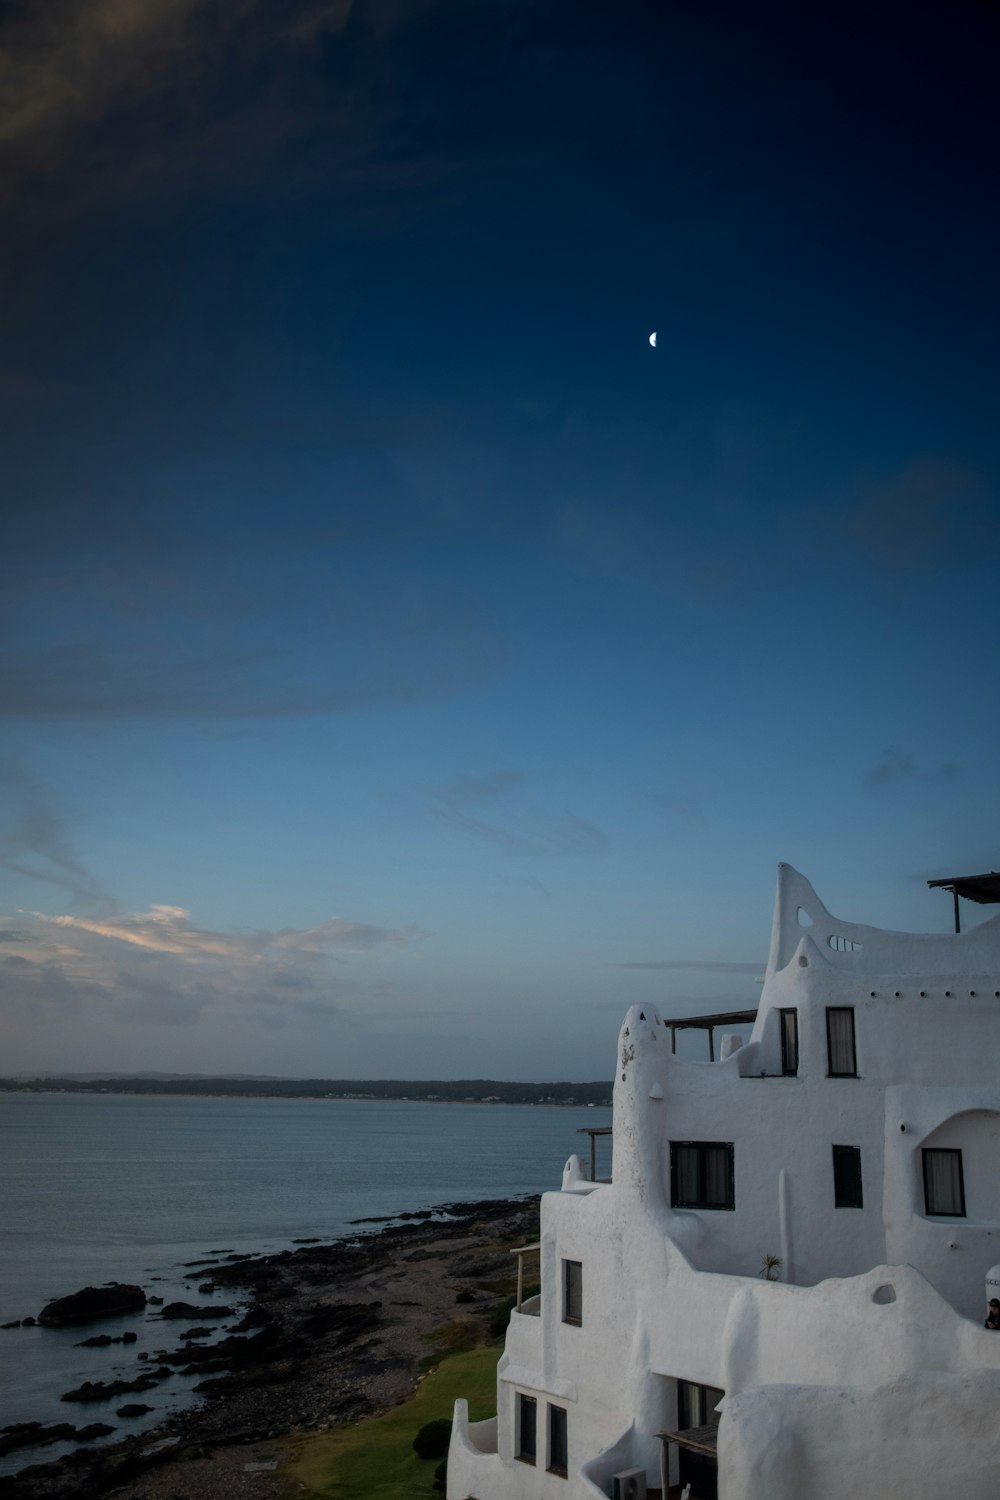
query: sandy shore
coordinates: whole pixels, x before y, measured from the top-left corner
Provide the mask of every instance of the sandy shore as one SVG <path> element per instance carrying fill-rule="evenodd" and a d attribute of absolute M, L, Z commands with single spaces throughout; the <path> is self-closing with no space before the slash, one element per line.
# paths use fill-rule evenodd
<path fill-rule="evenodd" d="M 538 1199 L 449 1204 L 446 1218 L 405 1218 L 353 1239 L 198 1269 L 198 1283 L 211 1282 L 222 1303 L 247 1305 L 241 1317 L 229 1320 L 221 1344 L 163 1348 L 159 1366 L 136 1365 L 165 1379 L 173 1369 L 193 1370 L 200 1375 L 203 1404 L 168 1420 L 160 1428 L 106 1447 L 82 1447 L 57 1463 L 37 1464 L 0 1481 L 0 1500 L 73 1500 L 79 1496 L 145 1500 L 285 1500 L 291 1491 L 280 1440 L 290 1434 L 321 1430 L 386 1410 L 411 1395 L 434 1348 L 426 1336 L 451 1324 L 452 1338 L 475 1337 L 496 1305 L 513 1288 L 514 1260 L 508 1247 L 537 1239 Z M 164 1324 L 164 1339 L 175 1341 L 183 1323 Z M 103 1403 L 89 1408 L 102 1421 Z"/>

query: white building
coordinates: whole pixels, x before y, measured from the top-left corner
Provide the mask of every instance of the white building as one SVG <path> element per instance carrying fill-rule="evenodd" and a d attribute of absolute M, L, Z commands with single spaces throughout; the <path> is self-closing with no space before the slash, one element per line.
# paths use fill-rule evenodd
<path fill-rule="evenodd" d="M 768 969 L 750 1040 L 724 1035 L 718 1061 L 695 1062 L 674 1055 L 671 1028 L 648 1006 L 630 1008 L 620 1034 L 614 1098 L 612 1180 L 592 1183 L 575 1155 L 566 1164 L 561 1191 L 542 1196 L 539 1294 L 513 1312 L 498 1370 L 497 1417 L 470 1424 L 465 1401 L 457 1401 L 448 1472 L 448 1500 L 591 1500 L 691 1482 L 693 1495 L 733 1500 L 931 1500 L 996 1500 L 1000 1493 L 1000 1335 L 984 1329 L 986 1276 L 1000 1257 L 1000 916 L 956 935 L 906 936 L 832 918 L 797 871 L 780 866 Z"/>

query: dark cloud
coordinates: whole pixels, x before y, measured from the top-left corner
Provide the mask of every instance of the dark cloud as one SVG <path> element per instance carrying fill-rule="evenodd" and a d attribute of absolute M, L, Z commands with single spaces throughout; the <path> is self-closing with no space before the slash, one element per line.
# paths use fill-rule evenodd
<path fill-rule="evenodd" d="M 18 595 L 6 600 L 7 629 L 0 650 L 0 718 L 27 721 L 130 717 L 207 719 L 299 718 L 359 711 L 378 705 L 407 703 L 466 690 L 496 671 L 505 657 L 501 644 L 483 613 L 453 590 L 383 577 L 370 565 L 365 582 L 351 581 L 343 547 L 335 557 L 292 545 L 270 544 L 265 558 L 248 559 L 235 550 L 227 560 L 195 542 L 150 559 L 144 535 L 127 545 L 121 541 L 91 567 L 49 553 L 40 565 L 29 536 L 16 554 L 26 560 Z"/>
<path fill-rule="evenodd" d="M 891 784 L 909 781 L 925 784 L 944 784 L 955 780 L 961 775 L 961 767 L 955 762 L 944 762 L 933 768 L 922 768 L 911 752 L 889 746 L 883 752 L 876 764 L 869 769 L 864 778 L 864 785 L 867 790 L 875 790 Z"/>
<path fill-rule="evenodd" d="M 524 779 L 520 772 L 500 769 L 482 776 L 457 776 L 444 783 L 422 789 L 425 805 L 438 821 L 490 842 L 510 854 L 525 856 L 572 856 L 600 852 L 608 846 L 607 836 L 600 828 L 569 809 L 547 809 L 529 800 L 524 794 Z"/>
<path fill-rule="evenodd" d="M 113 904 L 100 882 L 82 863 L 73 846 L 68 830 L 70 820 L 61 812 L 45 788 L 23 765 L 11 760 L 0 762 L 0 869 L 62 889 L 89 910 L 109 910 Z"/>
<path fill-rule="evenodd" d="M 687 832 L 697 833 L 705 831 L 709 826 L 709 819 L 702 806 L 700 798 L 693 796 L 678 796 L 656 792 L 646 793 L 642 799 L 643 805 L 658 813 L 667 816 Z"/>
<path fill-rule="evenodd" d="M 949 562 L 957 555 L 967 556 L 970 548 L 977 552 L 996 548 L 1000 538 L 997 513 L 983 476 L 967 466 L 936 458 L 922 457 L 884 479 L 861 484 L 855 498 L 847 500 L 839 518 L 842 538 L 853 548 L 861 549 L 876 566 L 893 572 L 906 573 Z"/>

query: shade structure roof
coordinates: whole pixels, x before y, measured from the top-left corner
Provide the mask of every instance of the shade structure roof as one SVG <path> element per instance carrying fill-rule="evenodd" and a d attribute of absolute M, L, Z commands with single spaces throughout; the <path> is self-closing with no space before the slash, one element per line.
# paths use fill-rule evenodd
<path fill-rule="evenodd" d="M 1000 872 L 994 871 L 988 873 L 967 876 L 942 878 L 927 881 L 929 887 L 950 890 L 959 896 L 981 904 L 1000 904 Z"/>

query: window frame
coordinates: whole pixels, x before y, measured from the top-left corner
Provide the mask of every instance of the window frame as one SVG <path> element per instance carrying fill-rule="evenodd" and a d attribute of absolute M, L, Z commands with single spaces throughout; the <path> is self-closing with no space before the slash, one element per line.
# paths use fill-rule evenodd
<path fill-rule="evenodd" d="M 563 1279 L 562 1292 L 562 1322 L 571 1326 L 582 1326 L 583 1316 L 583 1291 L 582 1262 L 564 1258 L 562 1262 Z M 574 1312 L 574 1305 L 579 1310 Z"/>
<path fill-rule="evenodd" d="M 568 1477 L 568 1417 L 566 1408 L 552 1403 L 547 1403 L 547 1459 L 546 1472 L 564 1478 Z M 555 1461 L 561 1456 L 562 1463 Z"/>
<path fill-rule="evenodd" d="M 735 1174 L 734 1143 L 721 1141 L 670 1141 L 670 1173 L 671 1207 L 709 1211 L 735 1211 Z M 710 1203 L 705 1201 L 707 1173 L 706 1168 L 708 1150 L 724 1150 L 727 1154 L 727 1176 L 728 1201 L 724 1203 Z M 680 1149 L 694 1149 L 698 1151 L 698 1201 L 683 1200 L 679 1195 L 679 1154 Z"/>
<path fill-rule="evenodd" d="M 520 1461 L 534 1466 L 537 1461 L 537 1398 L 522 1392 L 516 1392 L 517 1410 L 517 1422 L 516 1426 L 517 1442 L 517 1450 L 515 1457 Z M 526 1426 L 525 1419 L 527 1412 L 531 1412 L 530 1435 L 530 1446 L 525 1443 Z"/>
<path fill-rule="evenodd" d="M 850 1145 L 832 1144 L 832 1151 L 834 1188 L 834 1206 L 838 1209 L 863 1209 L 863 1183 L 861 1161 L 861 1147 Z M 856 1170 L 857 1201 L 853 1201 L 854 1197 L 852 1190 L 855 1179 Z"/>
<path fill-rule="evenodd" d="M 793 1007 L 779 1009 L 779 1023 L 781 1046 L 781 1066 L 782 1076 L 797 1076 L 799 1063 L 799 1042 L 798 1009 Z M 791 1018 L 791 1024 L 794 1035 L 793 1041 L 794 1047 L 794 1059 L 789 1058 L 790 1050 L 786 1033 L 786 1018 Z"/>
<path fill-rule="evenodd" d="M 831 1078 L 858 1078 L 857 1059 L 857 1041 L 855 1017 L 855 1006 L 827 1006 L 826 1011 L 828 1070 L 827 1076 Z M 831 1031 L 831 1017 L 835 1014 L 850 1014 L 851 1053 L 852 1067 L 850 1071 L 835 1071 L 833 1067 L 833 1051 Z"/>
<path fill-rule="evenodd" d="M 923 1147 L 921 1155 L 925 1216 L 937 1218 L 967 1218 L 967 1209 L 964 1182 L 964 1169 L 962 1148 L 949 1147 Z M 935 1153 L 951 1155 L 958 1158 L 958 1185 L 960 1205 L 959 1211 L 932 1209 L 930 1205 L 928 1158 Z"/>

